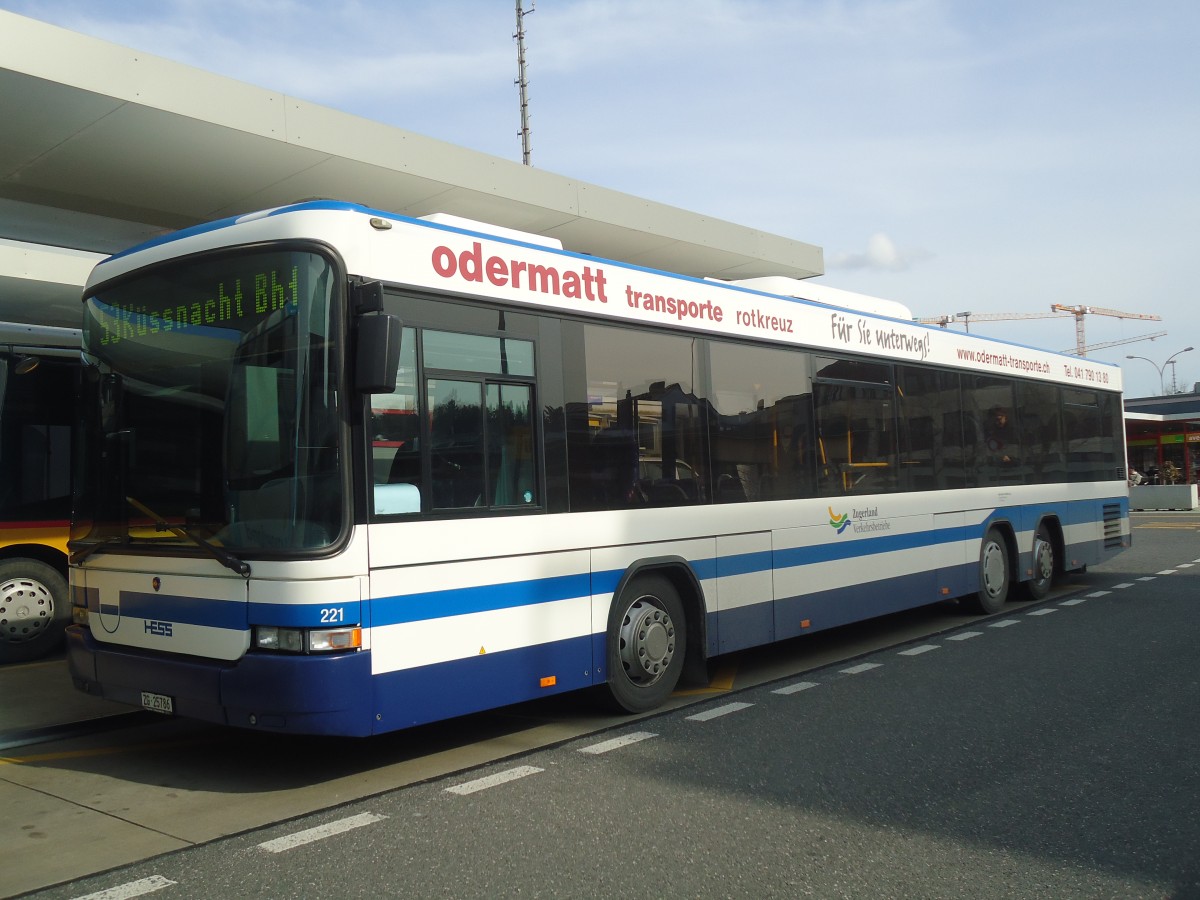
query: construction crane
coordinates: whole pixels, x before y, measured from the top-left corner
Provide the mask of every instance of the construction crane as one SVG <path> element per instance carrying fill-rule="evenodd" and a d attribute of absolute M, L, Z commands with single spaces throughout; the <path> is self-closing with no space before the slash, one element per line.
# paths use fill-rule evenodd
<path fill-rule="evenodd" d="M 1105 342 L 1089 345 L 1081 349 L 1088 352 L 1095 350 L 1146 340 L 1154 340 L 1160 337 L 1166 336 L 1168 332 L 1165 331 L 1155 332 L 1155 333 Z M 1079 347 L 1065 350 L 1059 352 L 1067 354 L 1081 355 Z"/>
<path fill-rule="evenodd" d="M 962 320 L 969 334 L 969 321 L 995 321 L 1025 319 L 1056 318 L 1066 317 L 1068 313 L 1053 312 L 1049 313 L 985 313 L 977 314 L 970 312 L 962 312 L 934 317 L 915 318 L 914 321 L 923 324 L 929 324 L 938 325 L 944 328 L 957 321 Z"/>
<path fill-rule="evenodd" d="M 1161 321 L 1161 316 L 1153 314 L 1146 314 L 1134 313 L 1098 307 L 1080 305 L 1074 306 L 1069 306 L 1058 304 L 1051 304 L 1050 310 L 1070 314 L 1076 318 L 1076 356 L 1085 357 L 1088 349 L 1085 338 L 1084 316 L 1090 314 L 1106 315 L 1126 319 L 1135 319 Z"/>
<path fill-rule="evenodd" d="M 1074 317 L 1076 321 L 1076 346 L 1072 353 L 1084 358 L 1088 350 L 1146 339 L 1152 339 L 1165 333 L 1088 346 L 1085 339 L 1084 315 L 1095 314 L 1123 318 L 1162 321 L 1159 315 L 1134 313 L 1092 306 L 1069 306 L 1052 303 L 1050 312 L 1042 313 L 980 313 L 964 312 L 933 317 L 915 318 L 915 322 L 940 326 L 944 328 L 957 321 L 962 321 L 969 334 L 969 321 L 1004 321 L 1009 320 Z"/>

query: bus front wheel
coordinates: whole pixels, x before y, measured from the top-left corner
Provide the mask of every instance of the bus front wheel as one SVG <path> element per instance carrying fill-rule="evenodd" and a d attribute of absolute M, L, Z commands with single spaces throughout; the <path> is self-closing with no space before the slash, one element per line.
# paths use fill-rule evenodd
<path fill-rule="evenodd" d="M 55 568 L 41 561 L 32 559 L 11 559 L 0 562 L 0 662 L 28 661 L 44 656 L 57 648 L 70 614 L 66 580 Z"/>
<path fill-rule="evenodd" d="M 999 613 L 1007 602 L 1011 578 L 1009 554 L 1007 544 L 1001 532 L 995 528 L 990 528 L 986 534 L 981 545 L 978 573 L 979 583 L 978 590 L 973 599 L 973 604 L 978 611 L 985 614 Z"/>
<path fill-rule="evenodd" d="M 607 635 L 607 690 L 612 704 L 622 712 L 644 712 L 660 706 L 674 690 L 682 671 L 686 652 L 686 625 L 683 605 L 673 584 L 663 575 L 651 574 L 635 577 L 621 593 L 612 609 Z"/>

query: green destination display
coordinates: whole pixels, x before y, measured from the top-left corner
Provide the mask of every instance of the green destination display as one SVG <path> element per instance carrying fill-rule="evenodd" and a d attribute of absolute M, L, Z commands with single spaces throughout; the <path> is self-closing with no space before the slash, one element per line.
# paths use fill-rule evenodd
<path fill-rule="evenodd" d="M 301 293 L 300 265 L 290 265 L 209 278 L 194 285 L 157 282 L 152 299 L 143 299 L 147 291 L 115 291 L 111 301 L 105 299 L 108 295 L 93 297 L 92 308 L 101 346 L 114 345 L 122 341 L 173 332 L 183 332 L 203 327 L 222 327 L 245 331 L 257 321 L 278 310 L 297 307 Z"/>

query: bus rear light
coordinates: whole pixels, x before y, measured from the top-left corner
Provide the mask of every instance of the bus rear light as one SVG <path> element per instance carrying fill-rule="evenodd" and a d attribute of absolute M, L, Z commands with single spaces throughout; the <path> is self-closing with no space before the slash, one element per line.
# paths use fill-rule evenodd
<path fill-rule="evenodd" d="M 548 676 L 540 678 L 540 687 L 544 688 L 551 687 L 556 685 L 556 676 Z"/>
<path fill-rule="evenodd" d="M 257 649 L 264 650 L 295 653 L 323 653 L 362 649 L 362 629 L 356 626 L 333 629 L 307 629 L 272 626 L 256 626 L 254 644 Z"/>

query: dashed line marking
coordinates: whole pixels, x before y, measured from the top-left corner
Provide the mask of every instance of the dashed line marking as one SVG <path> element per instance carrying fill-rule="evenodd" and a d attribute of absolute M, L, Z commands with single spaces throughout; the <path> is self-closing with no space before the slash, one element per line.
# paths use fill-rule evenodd
<path fill-rule="evenodd" d="M 657 737 L 657 733 L 645 732 L 635 732 L 630 734 L 605 741 L 578 749 L 578 752 L 595 755 L 606 753 L 650 738 Z"/>
<path fill-rule="evenodd" d="M 934 650 L 939 649 L 938 645 L 928 644 L 911 648 L 898 652 L 898 655 L 915 656 Z"/>
<path fill-rule="evenodd" d="M 1168 569 L 1155 573 L 1160 576 L 1164 576 L 1173 574 L 1177 574 L 1175 569 Z"/>
<path fill-rule="evenodd" d="M 996 628 L 1004 628 L 1019 624 L 1019 620 L 1013 619 L 1006 619 L 991 624 L 987 627 Z"/>
<path fill-rule="evenodd" d="M 688 721 L 707 721 L 752 707 L 755 704 L 744 702 L 732 702 L 686 717 Z"/>
<path fill-rule="evenodd" d="M 980 636 L 982 636 L 983 632 L 975 631 L 968 631 L 946 637 L 946 640 L 953 641 L 963 641 Z"/>
<path fill-rule="evenodd" d="M 386 816 L 370 813 L 364 813 L 291 834 L 259 844 L 257 848 L 273 853 L 278 853 L 330 837 L 383 820 Z"/>
<path fill-rule="evenodd" d="M 1189 568 L 1193 567 L 1194 563 L 1182 563 L 1178 564 L 1176 568 L 1183 569 Z"/>
<path fill-rule="evenodd" d="M 1086 595 L 1086 598 L 1095 598 L 1108 595 L 1112 593 L 1111 591 L 1107 590 L 1099 590 Z"/>
<path fill-rule="evenodd" d="M 176 882 L 161 876 L 155 875 L 90 894 L 82 895 L 74 900 L 123 900 L 144 895 L 175 884 Z"/>
<path fill-rule="evenodd" d="M 532 766 L 519 766 L 478 779 L 446 788 L 445 791 L 459 795 L 467 795 L 542 772 L 543 769 Z"/>
<path fill-rule="evenodd" d="M 1039 608 L 1041 609 L 1034 610 L 1027 613 L 1028 616 L 1042 616 L 1051 614 L 1057 612 L 1058 610 L 1054 608 Z"/>
<path fill-rule="evenodd" d="M 1111 592 L 1105 591 L 1101 591 L 1082 597 L 1075 598 L 1061 602 L 1059 606 L 1075 606 L 1086 602 L 1090 598 L 1106 595 Z"/>
<path fill-rule="evenodd" d="M 863 663 L 846 669 L 840 670 L 842 674 L 855 675 L 860 674 L 873 669 L 881 667 L 882 664 L 878 663 Z"/>
<path fill-rule="evenodd" d="M 818 683 L 805 681 L 795 683 L 774 690 L 770 693 L 782 695 L 789 695 L 813 688 L 818 686 Z"/>
<path fill-rule="evenodd" d="M 1154 580 L 1158 576 L 1143 576 L 1136 579 L 1137 581 L 1144 582 L 1148 582 Z"/>
<path fill-rule="evenodd" d="M 1131 583 L 1120 583 L 1112 586 L 1114 590 L 1121 590 L 1136 586 Z"/>

